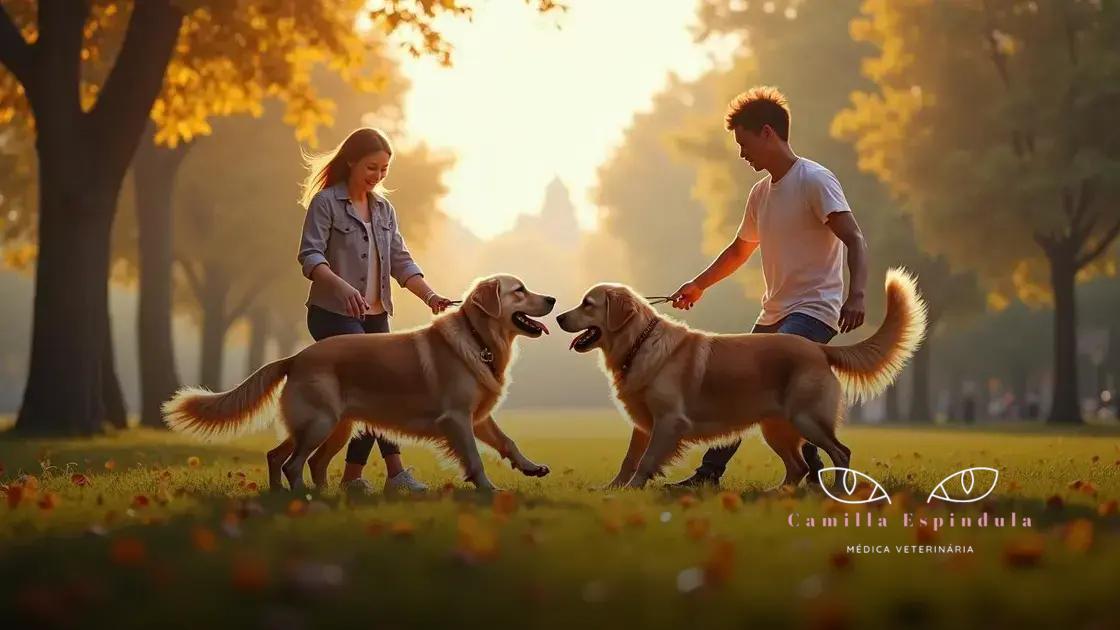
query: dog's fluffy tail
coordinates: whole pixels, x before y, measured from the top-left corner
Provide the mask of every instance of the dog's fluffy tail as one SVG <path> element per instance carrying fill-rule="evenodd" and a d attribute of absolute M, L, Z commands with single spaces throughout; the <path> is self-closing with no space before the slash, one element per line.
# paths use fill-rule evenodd
<path fill-rule="evenodd" d="M 925 335 L 927 320 L 926 305 L 918 293 L 915 278 L 903 268 L 893 268 L 887 271 L 885 283 L 887 302 L 885 319 L 879 328 L 870 338 L 851 346 L 821 346 L 829 362 L 844 388 L 845 396 L 849 403 L 865 401 L 875 397 L 894 381 L 906 363 L 916 351 Z"/>
<path fill-rule="evenodd" d="M 188 433 L 206 439 L 230 438 L 264 428 L 273 422 L 275 402 L 294 356 L 290 356 L 264 365 L 232 390 L 216 393 L 203 388 L 183 387 L 169 400 L 162 405 L 165 423 L 174 431 Z"/>

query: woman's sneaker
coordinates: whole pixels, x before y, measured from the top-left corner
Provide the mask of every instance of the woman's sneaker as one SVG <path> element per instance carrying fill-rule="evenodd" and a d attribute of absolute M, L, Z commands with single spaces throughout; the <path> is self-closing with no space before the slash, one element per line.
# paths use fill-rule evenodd
<path fill-rule="evenodd" d="M 384 490 L 385 494 L 402 493 L 421 493 L 428 490 L 428 486 L 422 482 L 414 478 L 411 473 L 412 468 L 408 468 L 400 472 L 396 475 L 387 479 L 385 483 Z"/>

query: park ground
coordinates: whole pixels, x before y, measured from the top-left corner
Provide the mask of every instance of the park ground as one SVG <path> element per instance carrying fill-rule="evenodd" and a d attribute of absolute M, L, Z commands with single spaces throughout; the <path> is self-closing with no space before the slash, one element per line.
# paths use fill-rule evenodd
<path fill-rule="evenodd" d="M 603 491 L 598 488 L 613 477 L 627 442 L 627 427 L 615 410 L 510 411 L 497 420 L 532 460 L 551 466 L 550 477 L 526 479 L 492 456 L 486 459 L 491 478 L 508 493 L 477 494 L 428 449 L 405 445 L 405 460 L 434 490 L 420 498 L 349 498 L 332 489 L 301 497 L 268 493 L 263 452 L 277 441 L 272 431 L 221 444 L 202 444 L 184 436 L 148 430 L 130 430 L 91 439 L 26 440 L 0 433 L 0 478 L 7 504 L 0 504 L 0 615 L 5 627 L 232 627 L 255 628 L 487 626 L 496 627 L 791 627 L 1120 628 L 1115 599 L 1120 577 L 1120 430 L 1098 427 L 1057 429 L 1039 425 L 941 426 L 846 426 L 839 435 L 853 450 L 852 466 L 879 481 L 893 501 L 850 507 L 804 489 L 791 495 L 766 492 L 781 480 L 781 463 L 756 436 L 747 439 L 724 480 L 723 490 L 669 494 L 656 484 L 643 491 Z M 1000 471 L 994 491 L 981 503 L 925 505 L 927 497 L 944 478 L 973 465 Z M 1005 518 L 1004 528 L 960 526 L 961 516 L 978 519 L 982 511 Z M 668 475 L 683 476 L 701 455 L 695 448 Z M 366 474 L 380 489 L 385 469 L 375 460 Z M 822 527 L 822 517 L 846 518 L 850 527 Z M 332 482 L 341 474 L 341 457 L 332 464 Z"/>

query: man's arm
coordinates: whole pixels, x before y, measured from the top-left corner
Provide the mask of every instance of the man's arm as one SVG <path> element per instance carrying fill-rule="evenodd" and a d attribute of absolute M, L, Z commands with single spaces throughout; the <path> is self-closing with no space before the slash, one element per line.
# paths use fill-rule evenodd
<path fill-rule="evenodd" d="M 674 308 L 689 310 L 695 302 L 699 300 L 705 290 L 730 275 L 748 260 L 758 246 L 758 242 L 746 240 L 736 237 L 705 270 L 693 279 L 680 287 L 671 297 Z"/>
<path fill-rule="evenodd" d="M 851 211 L 829 213 L 827 223 L 832 232 L 847 246 L 847 264 L 850 278 L 847 298 L 840 312 L 840 332 L 844 333 L 854 330 L 863 324 L 865 315 L 864 297 L 868 274 L 867 267 L 867 244 L 859 227 Z"/>

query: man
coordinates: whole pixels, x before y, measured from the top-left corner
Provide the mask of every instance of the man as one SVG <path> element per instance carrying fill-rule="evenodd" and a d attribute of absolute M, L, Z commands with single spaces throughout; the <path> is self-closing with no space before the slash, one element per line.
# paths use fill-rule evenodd
<path fill-rule="evenodd" d="M 795 154 L 789 144 L 790 113 L 786 99 L 775 87 L 757 86 L 737 96 L 730 104 L 724 123 L 740 147 L 740 156 L 757 171 L 765 170 L 770 174 L 752 187 L 737 236 L 704 272 L 680 287 L 672 296 L 673 306 L 687 311 L 701 298 L 705 290 L 737 270 L 758 248 L 761 253 L 765 287 L 760 314 L 751 333 L 783 333 L 799 335 L 820 343 L 828 343 L 837 333 L 857 329 L 864 321 L 864 294 L 867 277 L 867 247 L 837 179 L 827 168 Z M 678 487 L 717 486 L 729 462 L 742 441 L 708 450 L 694 476 L 672 485 Z M 823 466 L 816 446 L 806 442 L 802 452 L 810 468 L 809 483 L 818 483 L 817 472 Z M 844 299 L 843 261 L 845 251 L 851 284 Z"/>

